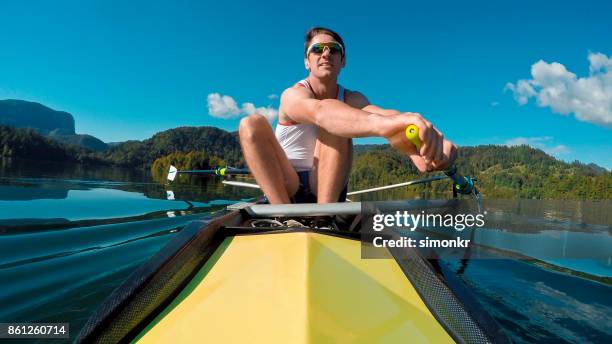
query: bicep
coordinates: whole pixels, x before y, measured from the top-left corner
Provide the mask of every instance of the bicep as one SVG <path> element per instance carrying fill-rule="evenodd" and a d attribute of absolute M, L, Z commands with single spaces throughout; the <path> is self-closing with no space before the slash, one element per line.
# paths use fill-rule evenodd
<path fill-rule="evenodd" d="M 357 91 L 348 91 L 347 89 L 348 94 L 346 96 L 346 103 L 352 107 L 355 108 L 364 110 L 363 109 L 369 105 L 369 102 L 365 95 Z"/>

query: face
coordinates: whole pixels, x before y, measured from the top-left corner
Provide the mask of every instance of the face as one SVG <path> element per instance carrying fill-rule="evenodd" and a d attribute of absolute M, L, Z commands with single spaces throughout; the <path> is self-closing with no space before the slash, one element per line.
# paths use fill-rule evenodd
<path fill-rule="evenodd" d="M 335 51 L 326 46 L 321 53 L 321 51 L 309 51 L 304 61 L 306 69 L 316 77 L 321 78 L 337 77 L 340 72 L 340 69 L 344 67 L 345 59 L 341 52 Z M 311 40 L 310 45 L 317 43 L 321 43 L 324 45 L 327 43 L 338 43 L 333 37 L 327 34 L 318 34 Z"/>

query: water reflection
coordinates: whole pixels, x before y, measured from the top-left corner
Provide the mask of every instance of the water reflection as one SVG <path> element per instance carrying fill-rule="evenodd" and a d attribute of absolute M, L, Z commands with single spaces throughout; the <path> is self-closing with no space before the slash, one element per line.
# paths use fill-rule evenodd
<path fill-rule="evenodd" d="M 11 161 L 0 160 L 0 279 L 3 283 L 0 293 L 0 322 L 70 322 L 72 331 L 77 332 L 95 308 L 142 263 L 146 261 L 195 218 L 212 218 L 224 210 L 226 204 L 259 196 L 258 190 L 224 186 L 217 178 L 182 177 L 171 185 L 156 181 L 146 171 L 76 165 Z M 612 206 L 611 201 L 591 202 L 525 200 L 488 200 L 484 194 L 487 226 L 482 232 L 464 232 L 481 245 L 463 254 L 460 259 L 441 261 L 465 282 L 517 342 L 585 342 L 609 342 L 610 290 L 608 279 L 593 279 L 592 275 L 612 276 L 611 242 Z M 496 259 L 472 259 L 481 256 L 495 257 L 485 245 L 531 255 L 530 260 Z M 411 198 L 402 189 L 368 196 L 371 200 Z M 601 254 L 599 259 L 567 259 L 575 248 L 590 254 Z M 560 254 L 539 260 L 534 258 L 550 253 L 551 248 Z M 558 267 L 570 269 L 572 274 L 591 279 L 575 278 Z M 167 191 L 172 191 L 175 201 L 167 198 Z M 432 198 L 444 196 L 429 194 Z"/>
<path fill-rule="evenodd" d="M 251 199 L 258 196 L 259 192 L 231 187 L 224 187 L 217 178 L 182 178 L 170 186 L 153 181 L 145 171 L 138 171 L 116 168 L 15 161 L 11 161 L 3 160 L 0 170 L 0 231 L 28 230 L 66 228 L 131 221 L 162 216 L 179 216 L 186 210 L 190 213 L 207 211 L 241 200 Z M 167 191 L 172 191 L 175 196 L 173 200 L 167 200 Z"/>
<path fill-rule="evenodd" d="M 0 279 L 3 283 L 0 292 L 0 322 L 70 322 L 73 333 L 77 332 L 98 304 L 135 269 L 154 254 L 194 219 L 210 219 L 225 211 L 225 205 L 259 196 L 257 191 L 223 187 L 219 180 L 212 178 L 182 179 L 171 185 L 157 182 L 145 171 L 106 167 L 17 161 L 0 160 Z M 170 189 L 176 198 L 170 201 L 166 195 Z"/>

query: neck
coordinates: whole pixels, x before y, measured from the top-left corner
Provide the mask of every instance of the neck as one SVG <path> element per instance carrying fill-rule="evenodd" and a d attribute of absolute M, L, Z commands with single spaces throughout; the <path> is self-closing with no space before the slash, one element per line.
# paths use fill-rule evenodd
<path fill-rule="evenodd" d="M 337 97 L 338 87 L 336 78 L 322 79 L 317 78 L 311 75 L 308 75 L 307 79 L 311 86 L 314 92 L 317 99 L 328 99 L 332 98 L 333 99 Z"/>

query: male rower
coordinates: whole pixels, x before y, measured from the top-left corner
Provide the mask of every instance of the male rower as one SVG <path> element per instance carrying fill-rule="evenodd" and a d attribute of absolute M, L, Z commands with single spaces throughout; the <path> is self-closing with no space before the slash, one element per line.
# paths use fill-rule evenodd
<path fill-rule="evenodd" d="M 291 203 L 331 203 L 345 200 L 352 160 L 352 137 L 384 137 L 396 149 L 408 155 L 419 171 L 443 170 L 451 165 L 456 157 L 456 147 L 441 134 L 432 124 L 416 113 L 384 109 L 370 103 L 362 93 L 346 89 L 337 83 L 337 78 L 346 61 L 346 49 L 342 38 L 335 32 L 327 28 L 315 27 L 306 32 L 304 48 L 304 64 L 309 73 L 306 79 L 300 81 L 283 92 L 280 100 L 278 124 L 274 132 L 264 116 L 254 114 L 242 119 L 239 128 L 240 141 L 247 166 L 271 204 Z M 411 123 L 419 127 L 419 136 L 423 143 L 420 150 L 406 139 L 405 130 Z"/>

